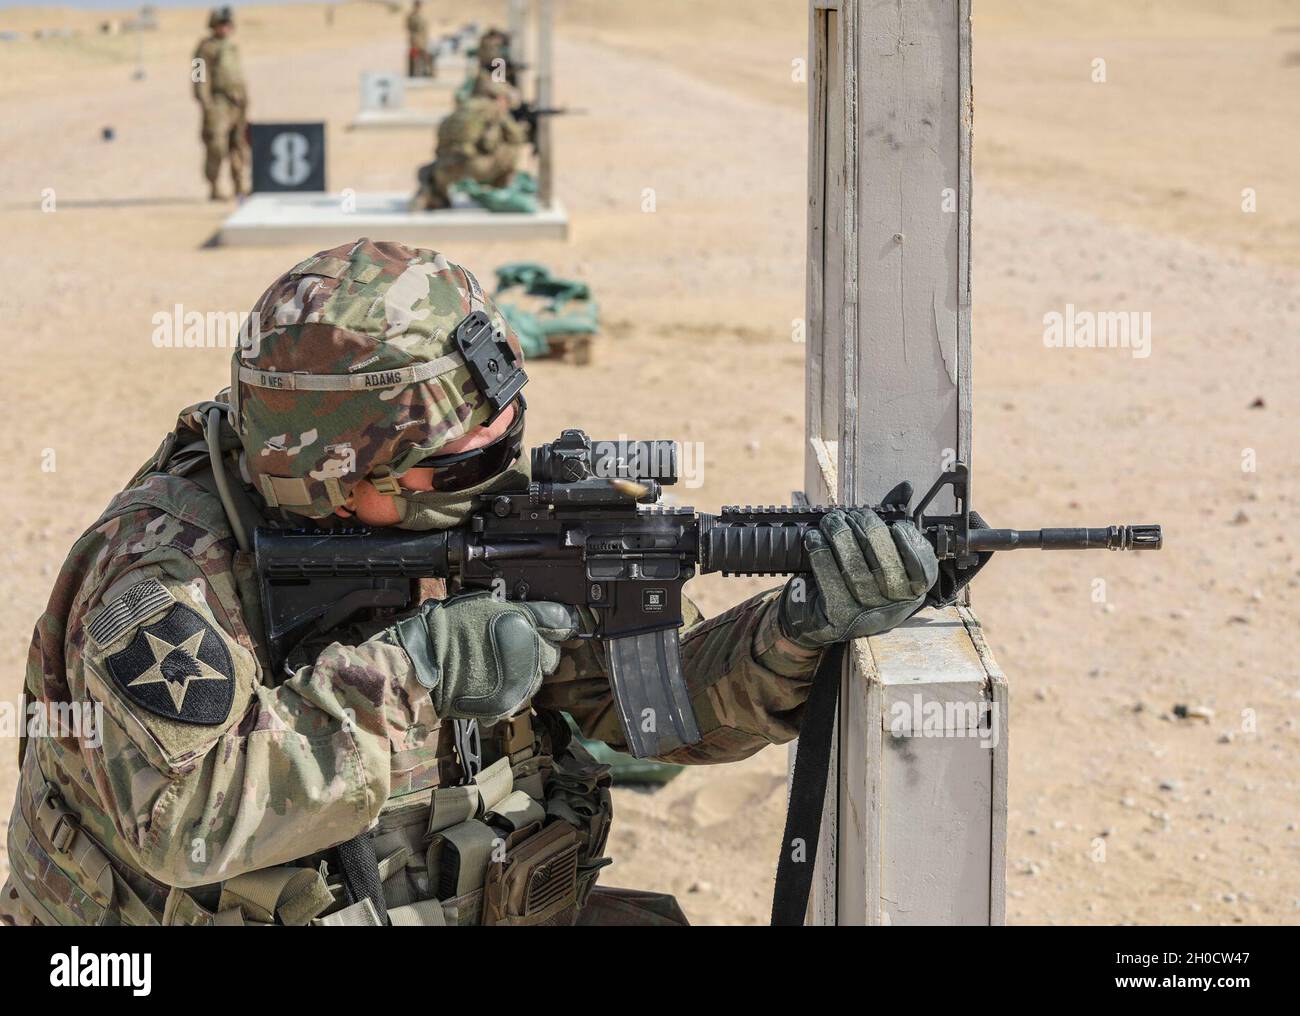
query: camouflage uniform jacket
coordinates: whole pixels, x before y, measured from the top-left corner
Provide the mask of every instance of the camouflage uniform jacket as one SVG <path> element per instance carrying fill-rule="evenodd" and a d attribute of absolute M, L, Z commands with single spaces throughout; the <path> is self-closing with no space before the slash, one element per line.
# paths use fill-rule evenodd
<path fill-rule="evenodd" d="M 428 49 L 428 23 L 424 16 L 416 11 L 408 13 L 405 24 L 408 40 L 408 45 L 412 48 L 423 50 Z"/>
<path fill-rule="evenodd" d="M 15 923 L 150 923 L 160 919 L 174 888 L 205 886 L 312 855 L 373 827 L 383 811 L 414 791 L 449 781 L 447 736 L 406 654 L 385 631 L 352 644 L 332 643 L 308 666 L 275 684 L 262 645 L 260 606 L 248 555 L 238 551 L 219 499 L 185 476 L 153 471 L 146 465 L 72 548 L 36 628 L 25 679 L 26 700 L 49 708 L 98 707 L 103 715 L 92 727 L 25 739 L 20 786 L 9 829 L 10 880 L 0 897 L 0 919 Z M 681 657 L 704 738 L 669 755 L 669 762 L 705 763 L 735 760 L 794 737 L 816 655 L 791 644 L 779 632 L 774 594 L 768 592 L 705 622 L 689 604 Z M 571 642 L 557 671 L 532 702 L 539 719 L 567 709 L 586 733 L 620 748 L 622 740 L 597 643 Z M 197 415 L 185 412 L 176 433 L 183 435 Z"/>
<path fill-rule="evenodd" d="M 437 157 L 439 161 L 469 159 L 497 153 L 508 147 L 519 146 L 527 142 L 527 131 L 523 124 L 501 110 L 496 100 L 476 96 L 468 99 L 440 123 L 437 134 Z"/>
<path fill-rule="evenodd" d="M 247 92 L 238 47 L 233 40 L 212 35 L 204 39 L 195 50 L 194 61 L 200 62 L 194 85 L 194 95 L 199 102 L 206 110 L 216 99 L 224 100 L 240 108 L 247 106 Z"/>

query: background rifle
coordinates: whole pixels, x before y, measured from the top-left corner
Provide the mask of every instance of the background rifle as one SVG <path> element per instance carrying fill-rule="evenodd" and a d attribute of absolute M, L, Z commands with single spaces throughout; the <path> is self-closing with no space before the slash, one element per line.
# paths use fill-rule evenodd
<path fill-rule="evenodd" d="M 511 115 L 517 121 L 526 125 L 533 148 L 537 152 L 537 128 L 539 119 L 544 116 L 553 116 L 574 114 L 578 115 L 585 114 L 585 110 L 562 107 L 539 107 L 530 102 L 522 102 L 511 109 Z"/>

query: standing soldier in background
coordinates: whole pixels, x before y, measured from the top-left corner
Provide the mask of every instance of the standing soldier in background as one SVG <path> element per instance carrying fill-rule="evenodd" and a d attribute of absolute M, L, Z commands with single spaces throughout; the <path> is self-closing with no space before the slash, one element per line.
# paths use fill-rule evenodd
<path fill-rule="evenodd" d="M 406 25 L 408 52 L 408 77 L 432 77 L 432 61 L 428 47 L 428 23 L 421 11 L 422 5 L 421 0 L 414 0 L 412 8 L 406 19 Z"/>
<path fill-rule="evenodd" d="M 210 200 L 224 200 L 219 183 L 221 167 L 228 157 L 235 196 L 246 195 L 245 171 L 249 161 L 247 133 L 247 94 L 238 48 L 230 36 L 234 29 L 233 16 L 229 6 L 212 10 L 208 24 L 212 33 L 200 43 L 195 53 L 191 72 L 195 96 L 202 109 L 201 137 L 205 148 L 204 174 L 210 184 Z"/>
<path fill-rule="evenodd" d="M 438 128 L 435 161 L 420 168 L 418 172 L 419 188 L 413 202 L 415 210 L 431 210 L 451 207 L 449 188 L 460 179 L 471 179 L 491 187 L 506 187 L 515 173 L 522 149 L 529 139 L 527 128 L 512 116 L 513 90 L 506 86 L 481 77 L 476 83 L 473 95 L 441 122 Z"/>

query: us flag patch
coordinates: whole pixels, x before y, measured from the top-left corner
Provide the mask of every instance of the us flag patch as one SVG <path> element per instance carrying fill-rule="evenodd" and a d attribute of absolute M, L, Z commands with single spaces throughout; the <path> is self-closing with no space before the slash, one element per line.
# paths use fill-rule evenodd
<path fill-rule="evenodd" d="M 131 587 L 104 608 L 86 628 L 87 636 L 102 651 L 128 630 L 174 603 L 175 599 L 169 590 L 157 579 L 149 579 Z"/>

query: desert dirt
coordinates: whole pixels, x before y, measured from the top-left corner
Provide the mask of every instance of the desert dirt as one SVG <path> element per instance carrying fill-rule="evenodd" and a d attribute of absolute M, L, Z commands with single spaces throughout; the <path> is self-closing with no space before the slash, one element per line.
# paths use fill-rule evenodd
<path fill-rule="evenodd" d="M 1167 549 L 1146 557 L 1023 555 L 996 560 L 975 583 L 973 602 L 1012 688 L 1007 920 L 1022 923 L 1295 923 L 1300 917 L 1300 664 L 1292 638 L 1300 624 L 1297 558 L 1300 218 L 1294 168 L 1300 160 L 1300 2 L 1224 5 L 1201 0 L 975 0 L 974 324 L 976 506 L 995 524 L 1024 526 L 1162 521 Z M 569 243 L 461 244 L 445 252 L 487 279 L 501 262 L 530 258 L 592 283 L 606 331 L 589 368 L 539 362 L 530 369 L 531 440 L 551 439 L 562 427 L 703 443 L 703 485 L 676 494 L 700 508 L 785 501 L 803 478 L 803 349 L 791 336 L 804 311 L 806 88 L 791 63 L 806 55 L 806 4 L 796 0 L 723 3 L 566 0 L 557 27 L 557 100 L 589 111 L 556 122 L 557 190 L 573 217 Z M 81 27 L 78 38 L 0 42 L 0 333 L 8 350 L 1 410 L 5 581 L 0 598 L 0 701 L 17 700 L 30 632 L 68 546 L 172 426 L 176 410 L 224 386 L 229 349 L 156 349 L 150 340 L 156 312 L 247 310 L 267 283 L 311 250 L 205 246 L 230 206 L 207 203 L 187 65 L 204 20 L 201 10 L 163 10 L 160 31 L 142 37 L 145 80 L 134 80 L 137 39 L 92 34 L 102 13 L 23 8 L 0 12 L 0 28 Z M 618 790 L 608 883 L 676 892 L 695 923 L 762 923 L 766 918 L 784 802 L 786 750 L 776 746 L 739 765 L 691 769 L 657 794 Z M 327 26 L 323 6 L 241 7 L 239 32 L 256 120 L 327 120 L 331 190 L 406 188 L 433 146 L 429 131 L 348 133 L 361 71 L 401 66 L 401 17 L 377 4 L 344 4 Z M 1042 315 L 1065 307 L 1151 312 L 1152 351 L 1046 349 Z M 763 588 L 755 581 L 717 580 L 691 586 L 708 614 Z M 464 4 L 456 18 L 502 23 L 501 4 Z M 0 771 L 0 802 L 12 799 L 12 750 Z M 1175 704 L 1210 709 L 1209 720 L 1177 719 Z M 1106 60 L 1106 82 L 1092 80 L 1095 58 Z"/>

